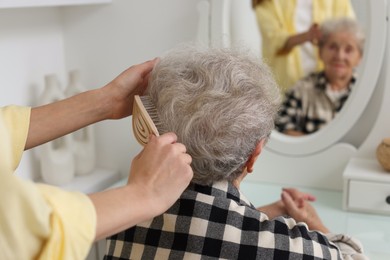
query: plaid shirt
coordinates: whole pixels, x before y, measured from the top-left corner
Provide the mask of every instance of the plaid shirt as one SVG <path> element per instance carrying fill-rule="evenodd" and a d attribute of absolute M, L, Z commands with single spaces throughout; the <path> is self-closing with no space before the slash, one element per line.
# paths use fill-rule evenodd
<path fill-rule="evenodd" d="M 106 260 L 115 259 L 246 259 L 341 259 L 340 250 L 321 233 L 309 231 L 305 223 L 296 223 L 292 218 L 284 217 L 278 217 L 272 220 L 268 219 L 267 215 L 257 210 L 230 182 L 217 182 L 212 187 L 206 186 L 192 185 L 184 192 L 179 200 L 164 214 L 113 236 L 108 239 Z"/>
<path fill-rule="evenodd" d="M 325 76 L 324 72 L 317 72 L 309 75 L 296 83 L 296 85 L 286 92 L 284 101 L 275 124 L 278 131 L 281 132 L 288 130 L 293 130 L 300 131 L 306 134 L 313 133 L 325 126 L 334 119 L 334 118 L 340 111 L 349 96 L 350 92 L 356 81 L 356 77 L 354 74 L 351 79 L 345 93 L 334 100 L 327 95 L 326 90 L 328 83 L 328 81 Z"/>

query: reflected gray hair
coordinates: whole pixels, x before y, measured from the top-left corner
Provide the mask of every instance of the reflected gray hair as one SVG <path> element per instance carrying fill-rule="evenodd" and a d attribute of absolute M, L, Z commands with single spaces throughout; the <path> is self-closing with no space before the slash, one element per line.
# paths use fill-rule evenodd
<path fill-rule="evenodd" d="M 208 185 L 220 180 L 235 180 L 242 172 L 249 157 L 261 139 L 267 140 L 274 126 L 274 120 L 279 108 L 281 99 L 279 89 L 268 67 L 248 51 L 219 48 L 204 48 L 185 45 L 167 53 L 163 56 L 150 75 L 149 84 L 147 91 L 155 105 L 160 119 L 166 129 L 176 133 L 179 141 L 186 146 L 188 154 L 192 156 L 192 168 L 194 172 L 193 182 L 204 185 Z"/>
<path fill-rule="evenodd" d="M 344 32 L 353 35 L 356 41 L 359 50 L 361 54 L 363 54 L 365 41 L 365 34 L 362 28 L 355 19 L 346 17 L 338 18 L 330 19 L 325 21 L 321 24 L 320 29 L 322 34 L 321 38 L 319 42 L 319 48 L 323 47 L 329 38 L 331 34 L 340 32 Z"/>

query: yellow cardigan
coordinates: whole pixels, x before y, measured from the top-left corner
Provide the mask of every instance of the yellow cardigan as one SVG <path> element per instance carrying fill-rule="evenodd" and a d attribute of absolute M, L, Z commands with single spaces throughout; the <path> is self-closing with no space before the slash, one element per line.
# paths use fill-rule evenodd
<path fill-rule="evenodd" d="M 67 192 L 55 187 L 35 183 L 18 178 L 13 173 L 18 165 L 24 149 L 28 131 L 30 116 L 30 108 L 24 107 L 9 106 L 0 108 L 0 210 L 0 259 L 85 259 L 94 240 L 96 227 L 96 213 L 92 203 L 86 195 L 76 192 Z"/>
<path fill-rule="evenodd" d="M 290 87 L 298 80 L 304 76 L 302 70 L 299 48 L 294 48 L 287 54 L 281 54 L 277 55 L 277 53 L 284 45 L 288 37 L 296 33 L 294 18 L 295 9 L 297 0 L 266 0 L 256 6 L 255 11 L 258 25 L 261 33 L 262 43 L 262 53 L 264 60 L 271 68 L 274 73 L 276 80 L 282 89 L 285 90 Z M 349 0 L 313 0 L 313 11 L 312 15 L 314 23 L 320 23 L 329 18 L 346 16 L 351 17 L 355 17 L 353 8 Z M 322 69 L 322 65 L 317 56 L 317 70 Z"/>

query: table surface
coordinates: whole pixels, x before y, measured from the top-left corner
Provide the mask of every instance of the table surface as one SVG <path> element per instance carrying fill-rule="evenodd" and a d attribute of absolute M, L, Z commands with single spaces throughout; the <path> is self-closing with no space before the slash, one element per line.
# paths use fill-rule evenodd
<path fill-rule="evenodd" d="M 362 242 L 366 255 L 373 260 L 390 260 L 390 216 L 369 214 L 345 211 L 342 207 L 342 191 L 336 191 L 326 190 L 298 187 L 302 191 L 311 193 L 316 196 L 317 200 L 313 204 L 324 223 L 333 233 L 345 233 L 358 239 Z M 274 184 L 268 184 L 244 181 L 241 185 L 241 189 L 245 196 L 256 206 L 264 205 L 272 202 L 280 198 L 282 186 Z"/>
<path fill-rule="evenodd" d="M 362 242 L 366 255 L 372 260 L 390 260 L 390 216 L 369 214 L 354 212 L 349 212 L 342 209 L 342 191 L 325 190 L 300 187 L 295 187 L 302 191 L 310 193 L 316 196 L 317 200 L 313 204 L 324 223 L 333 233 L 345 233 L 358 239 Z M 271 203 L 280 198 L 281 190 L 283 186 L 275 184 L 262 183 L 250 181 L 243 181 L 241 184 L 241 191 L 255 206 L 259 206 Z M 121 186 L 125 184 L 126 180 L 122 180 L 111 187 Z"/>

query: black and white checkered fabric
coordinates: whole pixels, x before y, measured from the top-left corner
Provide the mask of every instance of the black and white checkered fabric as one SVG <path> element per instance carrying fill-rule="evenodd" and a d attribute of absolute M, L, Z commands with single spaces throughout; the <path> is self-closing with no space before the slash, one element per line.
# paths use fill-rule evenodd
<path fill-rule="evenodd" d="M 283 132 L 287 130 L 293 130 L 302 132 L 306 134 L 314 133 L 331 122 L 340 111 L 349 96 L 351 90 L 356 81 L 356 74 L 352 77 L 348 86 L 344 94 L 334 99 L 329 97 L 326 92 L 326 88 L 329 83 L 325 76 L 324 72 L 317 72 L 309 75 L 296 83 L 296 85 L 286 92 L 284 101 L 275 124 L 278 131 Z"/>
<path fill-rule="evenodd" d="M 309 231 L 306 225 L 302 223 L 296 223 L 292 218 L 280 217 L 270 220 L 265 214 L 260 212 L 231 184 L 227 182 L 218 182 L 211 187 L 196 185 L 192 185 L 186 190 L 178 201 L 165 213 L 147 222 L 143 223 L 111 237 L 108 239 L 106 255 L 104 259 L 181 259 L 273 259 L 278 260 L 291 259 L 341 259 L 339 249 L 320 233 Z"/>

